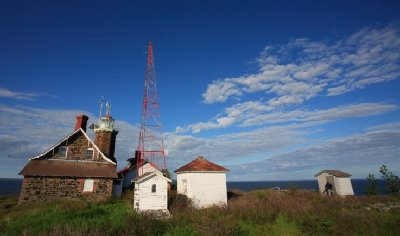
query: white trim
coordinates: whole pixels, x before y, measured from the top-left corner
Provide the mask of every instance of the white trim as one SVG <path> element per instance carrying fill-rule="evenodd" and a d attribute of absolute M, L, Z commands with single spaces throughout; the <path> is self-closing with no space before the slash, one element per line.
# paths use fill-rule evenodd
<path fill-rule="evenodd" d="M 67 137 L 63 139 L 55 145 L 53 146 L 49 149 L 39 155 L 36 156 L 30 159 L 31 160 L 38 159 L 42 157 L 53 149 L 58 146 L 63 142 L 67 140 L 67 143 L 70 137 L 80 131 L 81 132 L 83 133 L 86 138 L 87 138 L 98 153 L 100 153 L 101 157 L 108 162 L 113 164 L 116 165 L 116 163 L 111 160 L 104 155 L 100 150 L 89 137 L 82 128 L 79 128 L 72 133 L 67 136 Z"/>

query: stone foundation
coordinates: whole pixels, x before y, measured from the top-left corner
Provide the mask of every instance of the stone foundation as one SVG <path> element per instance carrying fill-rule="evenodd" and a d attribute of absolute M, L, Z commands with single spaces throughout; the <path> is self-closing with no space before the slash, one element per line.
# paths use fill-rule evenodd
<path fill-rule="evenodd" d="M 94 178 L 93 191 L 89 192 L 83 192 L 85 178 L 63 177 L 33 177 L 25 176 L 22 186 L 19 198 L 19 203 L 34 201 L 47 201 L 67 199 L 74 200 L 104 200 L 112 197 L 112 186 L 113 180 L 110 178 Z"/>

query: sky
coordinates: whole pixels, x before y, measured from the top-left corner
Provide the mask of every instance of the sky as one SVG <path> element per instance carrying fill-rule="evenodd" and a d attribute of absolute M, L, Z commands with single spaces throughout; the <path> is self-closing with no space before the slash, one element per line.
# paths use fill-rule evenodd
<path fill-rule="evenodd" d="M 73 131 L 76 114 L 85 113 L 90 117 L 89 124 L 97 122 L 99 114 L 99 101 L 102 96 L 111 103 L 111 115 L 115 118 L 118 131 L 116 153 L 119 169 L 124 167 L 128 158 L 132 157 L 138 143 L 146 63 L 147 43 L 152 40 L 162 126 L 168 169 L 172 171 L 201 155 L 230 170 L 227 176 L 229 181 L 296 180 L 314 179 L 314 174 L 324 169 L 338 169 L 352 174 L 354 178 L 366 178 L 370 172 L 379 177 L 379 167 L 384 164 L 395 174 L 400 175 L 400 22 L 400 1 L 238 1 L 234 0 L 224 1 L 34 1 L 2 0 L 0 4 L 0 178 L 22 178 L 17 174 L 31 158 L 45 151 Z M 95 137 L 90 129 L 89 136 Z"/>

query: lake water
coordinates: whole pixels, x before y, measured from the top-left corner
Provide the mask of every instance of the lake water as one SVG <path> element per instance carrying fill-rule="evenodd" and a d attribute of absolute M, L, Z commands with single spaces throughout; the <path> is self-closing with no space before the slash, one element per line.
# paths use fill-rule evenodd
<path fill-rule="evenodd" d="M 19 192 L 21 188 L 23 179 L 7 179 L 0 178 L 0 196 L 8 195 L 12 195 L 19 194 Z"/>
<path fill-rule="evenodd" d="M 242 191 L 249 191 L 257 189 L 263 189 L 268 188 L 279 187 L 280 189 L 297 188 L 301 189 L 318 190 L 318 185 L 317 180 L 304 180 L 300 181 L 263 181 L 241 182 L 227 182 L 227 189 L 238 189 Z M 19 194 L 21 187 L 22 183 L 22 179 L 0 179 L 0 196 L 8 195 L 12 194 L 14 195 Z M 355 195 L 365 195 L 366 193 L 365 189 L 367 184 L 367 179 L 352 179 L 351 181 Z M 378 187 L 380 192 L 383 193 L 384 189 L 384 181 L 378 178 Z"/>

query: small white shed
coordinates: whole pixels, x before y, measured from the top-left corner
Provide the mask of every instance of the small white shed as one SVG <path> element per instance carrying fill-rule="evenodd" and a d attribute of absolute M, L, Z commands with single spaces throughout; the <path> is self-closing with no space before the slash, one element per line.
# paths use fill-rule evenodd
<path fill-rule="evenodd" d="M 168 182 L 171 182 L 171 180 L 165 177 L 164 177 L 162 173 L 158 171 L 148 172 L 135 178 L 134 180 L 135 184 L 134 191 L 134 208 L 140 212 L 153 211 L 161 211 L 168 212 L 167 208 L 168 204 Z"/>
<path fill-rule="evenodd" d="M 132 189 L 133 187 L 132 183 L 134 182 L 134 178 L 137 177 L 137 166 L 136 159 L 130 158 L 132 159 L 128 159 L 128 165 L 118 172 L 118 174 L 123 176 L 123 184 L 122 188 L 123 190 Z M 158 171 L 153 165 L 146 161 L 145 161 L 139 169 L 139 175 L 141 175 L 145 173 L 150 172 Z"/>
<path fill-rule="evenodd" d="M 198 158 L 174 171 L 177 175 L 177 193 L 187 195 L 187 197 L 191 199 L 198 208 L 203 208 L 215 205 L 227 205 L 227 196 L 226 173 L 230 170 L 206 160 L 204 157 L 200 156 Z"/>
<path fill-rule="evenodd" d="M 320 192 L 323 193 L 325 189 L 325 185 L 328 181 L 329 182 L 333 185 L 333 193 L 339 195 L 339 196 L 354 195 L 354 193 L 350 177 L 351 177 L 351 174 L 337 170 L 323 170 L 314 175 L 317 178 Z"/>

